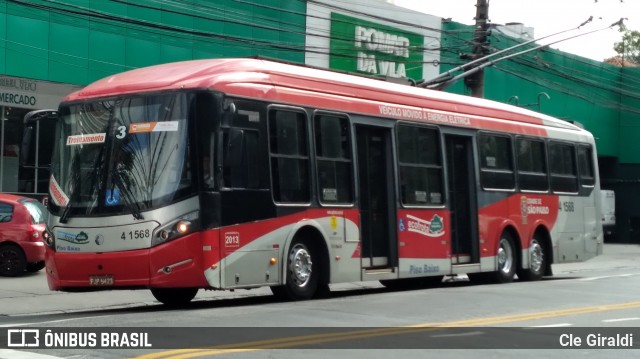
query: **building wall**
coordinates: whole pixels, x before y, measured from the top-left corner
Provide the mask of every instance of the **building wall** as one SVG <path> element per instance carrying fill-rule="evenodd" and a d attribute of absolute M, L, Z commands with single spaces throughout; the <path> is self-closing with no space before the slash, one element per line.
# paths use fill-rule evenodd
<path fill-rule="evenodd" d="M 519 105 L 566 120 L 579 122 L 595 135 L 599 160 L 601 187 L 616 191 L 616 219 L 617 230 L 613 242 L 640 243 L 640 208 L 637 204 L 640 199 L 640 105 L 640 69 L 619 67 L 554 50 L 547 49 L 532 52 L 503 62 L 499 62 L 485 70 L 485 98 L 516 105 L 516 96 Z M 470 53 L 474 27 L 446 21 L 443 25 L 443 47 Z M 516 40 L 508 38 L 498 31 L 492 31 L 489 42 L 498 49 L 504 49 L 517 44 Z M 455 52 L 448 55 L 442 54 L 442 70 L 445 71 L 463 62 Z M 447 90 L 455 93 L 470 94 L 462 80 Z"/>
<path fill-rule="evenodd" d="M 368 75 L 398 75 L 401 63 L 407 75 L 415 80 L 431 78 L 468 60 L 461 59 L 460 53 L 472 53 L 473 27 L 392 6 L 384 1 L 350 2 L 335 0 L 313 1 L 266 0 L 249 2 L 218 0 L 193 0 L 185 7 L 149 0 L 133 1 L 129 4 L 100 0 L 27 1 L 0 0 L 0 75 L 18 82 L 0 82 L 1 90 L 43 97 L 44 92 L 13 88 L 15 83 L 40 81 L 39 89 L 49 88 L 53 96 L 46 101 L 56 102 L 75 85 L 84 85 L 114 73 L 159 63 L 202 58 L 263 56 Z M 602 186 L 616 190 L 619 240 L 640 242 L 640 218 L 640 209 L 634 204 L 640 196 L 640 151 L 639 130 L 640 98 L 637 85 L 640 81 L 640 70 L 621 68 L 552 50 L 537 51 L 506 61 L 497 63 L 485 71 L 485 98 L 526 107 L 563 119 L 580 122 L 595 135 L 600 161 Z M 386 36 L 408 38 L 409 57 L 357 40 L 358 26 L 372 36 Z M 5 102 L 0 104 L 3 115 L 17 123 L 21 113 L 42 106 L 20 106 Z M 488 38 L 492 47 L 503 49 L 515 44 L 515 40 L 495 29 Z M 451 92 L 469 94 L 462 80 L 446 90 Z M 381 71 L 381 61 L 393 62 L 393 71 Z M 358 62 L 359 55 L 376 60 L 363 67 Z M 0 138 L 8 138 L 5 130 Z"/>
<path fill-rule="evenodd" d="M 205 58 L 260 56 L 271 57 L 303 63 L 305 52 L 306 1 L 262 0 L 253 5 L 238 1 L 212 0 L 196 0 L 185 6 L 149 0 L 133 0 L 129 4 L 103 0 L 24 1 L 0 0 L 0 120 L 0 192 L 17 192 L 34 195 L 46 191 L 48 178 L 46 167 L 38 169 L 18 166 L 23 132 L 23 117 L 29 110 L 56 108 L 64 96 L 95 80 L 130 69 L 167 62 Z"/>
<path fill-rule="evenodd" d="M 161 63 L 202 58 L 266 56 L 304 63 L 304 52 L 306 1 L 264 0 L 252 5 L 242 2 L 218 0 L 194 0 L 190 6 L 173 6 L 149 0 L 138 0 L 127 4 L 101 0 L 65 0 L 61 2 L 34 0 L 19 2 L 0 0 L 0 35 L 5 41 L 0 49 L 0 73 L 20 77 L 72 84 L 84 85 L 109 75 L 131 69 Z"/>
<path fill-rule="evenodd" d="M 351 2 L 336 0 L 325 0 L 308 4 L 309 17 L 307 23 L 306 52 L 306 63 L 310 65 L 355 73 L 381 78 L 396 78 L 407 77 L 416 81 L 439 74 L 440 18 L 398 7 L 381 0 L 371 0 L 367 2 Z"/>
<path fill-rule="evenodd" d="M 619 67 L 550 49 L 535 51 L 503 61 L 497 61 L 495 65 L 485 69 L 485 98 L 529 108 L 562 119 L 579 122 L 596 136 L 597 149 L 600 155 L 625 158 L 625 162 L 640 163 L 640 156 L 636 155 L 628 157 L 620 146 L 622 129 L 620 122 L 624 113 L 624 106 L 620 100 L 620 83 L 624 79 Z M 444 22 L 443 44 L 445 48 L 458 49 L 462 52 L 471 53 L 472 47 L 473 27 L 452 22 Z M 504 49 L 519 43 L 514 39 L 503 34 L 497 29 L 493 29 L 489 38 L 490 46 L 497 50 Z M 464 63 L 456 53 L 442 58 L 442 70 L 446 71 L 458 63 Z M 462 81 L 447 90 L 456 93 L 471 94 Z M 525 50 L 537 45 L 530 45 L 518 49 L 513 52 Z M 492 59 L 499 59 L 499 55 Z M 635 107 L 640 111 L 640 106 Z"/>

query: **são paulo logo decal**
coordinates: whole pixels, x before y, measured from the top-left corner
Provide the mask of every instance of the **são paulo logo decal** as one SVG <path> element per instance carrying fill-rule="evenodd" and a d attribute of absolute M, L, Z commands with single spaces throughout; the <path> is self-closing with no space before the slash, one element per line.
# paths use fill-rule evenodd
<path fill-rule="evenodd" d="M 411 215 L 407 215 L 407 220 L 405 225 L 403 218 L 400 221 L 401 232 L 404 226 L 409 232 L 413 232 L 429 237 L 439 237 L 445 234 L 444 227 L 443 218 L 435 214 L 430 221 L 425 220 Z"/>

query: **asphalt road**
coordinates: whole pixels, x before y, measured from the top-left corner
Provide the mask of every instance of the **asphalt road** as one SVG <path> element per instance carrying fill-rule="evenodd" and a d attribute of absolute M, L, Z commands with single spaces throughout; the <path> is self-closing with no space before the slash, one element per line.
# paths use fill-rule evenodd
<path fill-rule="evenodd" d="M 579 347 L 572 351 L 552 350 L 520 350 L 504 349 L 507 342 L 518 344 L 519 337 L 511 329 L 506 336 L 495 328 L 544 328 L 542 340 L 558 333 L 550 330 L 571 330 L 582 328 L 626 328 L 637 336 L 636 348 L 640 346 L 640 308 L 640 286 L 635 285 L 640 274 L 640 246 L 606 244 L 604 255 L 582 263 L 554 265 L 554 278 L 532 283 L 523 282 L 504 285 L 471 285 L 464 282 L 444 284 L 435 288 L 407 291 L 388 291 L 375 282 L 341 284 L 332 287 L 333 293 L 329 299 L 292 303 L 276 302 L 266 289 L 231 292 L 201 292 L 190 307 L 179 310 L 167 310 L 153 299 L 148 291 L 126 291 L 83 293 L 60 293 L 48 291 L 43 273 L 20 278 L 0 278 L 0 326 L 6 328 L 44 327 L 49 328 L 135 327 L 146 328 L 160 327 L 170 331 L 158 333 L 164 342 L 163 348 L 144 350 L 107 349 L 103 350 L 68 349 L 17 351 L 0 350 L 0 358 L 35 358 L 39 355 L 80 358 L 114 358 L 139 356 L 143 358 L 235 357 L 268 358 L 323 358 L 329 356 L 364 358 L 385 358 L 389 356 L 424 357 L 426 352 L 447 358 L 490 357 L 546 357 L 564 359 L 568 357 L 606 357 L 625 358 L 638 357 L 635 350 L 597 350 Z M 208 351 L 184 349 L 173 351 L 166 345 L 174 337 L 186 333 L 196 338 L 209 338 L 207 344 L 216 345 L 215 337 L 232 337 L 235 349 L 216 348 Z M 447 350 L 402 349 L 423 345 L 427 337 L 437 339 Z M 427 328 L 418 341 L 398 332 L 398 327 Z M 494 350 L 471 352 L 454 348 L 467 347 L 475 341 Z M 279 348 L 322 348 L 311 350 L 275 349 L 257 350 L 246 344 L 262 337 L 262 344 L 256 349 Z M 434 327 L 443 328 L 450 327 L 463 328 L 455 332 L 430 332 Z M 318 333 L 318 328 L 340 329 L 342 334 Z M 377 334 L 360 332 L 364 326 L 385 331 Z M 236 327 L 221 333 L 215 333 L 215 327 Z M 362 348 L 395 348 L 390 354 L 389 350 L 366 350 Z M 577 333 L 584 341 L 589 333 Z M 361 348 L 343 352 L 340 348 Z M 490 341 L 505 340 L 497 345 Z"/>
<path fill-rule="evenodd" d="M 16 278 L 0 277 L 0 326 L 12 316 L 21 315 L 38 315 L 54 313 L 70 313 L 88 310 L 96 310 L 159 305 L 148 290 L 132 290 L 82 293 L 74 293 L 54 292 L 49 290 L 46 281 L 45 270 Z M 623 268 L 640 268 L 640 245 L 618 244 L 605 244 L 603 255 L 584 262 L 563 264 L 555 264 L 553 267 L 555 278 L 597 270 L 613 270 Z M 242 298 L 268 295 L 272 292 L 267 288 L 232 291 L 208 291 L 200 290 L 194 301 L 209 301 L 217 299 Z M 341 291 L 383 288 L 378 282 L 358 282 L 333 285 L 331 291 Z"/>

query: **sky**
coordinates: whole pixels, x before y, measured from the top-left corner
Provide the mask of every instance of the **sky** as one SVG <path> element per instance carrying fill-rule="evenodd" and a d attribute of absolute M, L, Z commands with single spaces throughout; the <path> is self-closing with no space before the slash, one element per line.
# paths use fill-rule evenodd
<path fill-rule="evenodd" d="M 640 0 L 489 0 L 489 18 L 492 24 L 503 24 L 511 22 L 518 22 L 534 29 L 534 39 L 566 30 L 575 29 L 592 15 L 594 20 L 580 29 L 562 34 L 541 42 L 543 44 L 590 31 L 605 28 L 623 18 L 628 30 L 640 30 Z M 550 47 L 599 61 L 616 55 L 612 45 L 621 40 L 622 34 L 615 28 L 606 29 L 555 44 Z M 397 5 L 443 18 L 452 18 L 453 21 L 471 25 L 475 23 L 476 6 L 477 0 L 389 0 Z"/>

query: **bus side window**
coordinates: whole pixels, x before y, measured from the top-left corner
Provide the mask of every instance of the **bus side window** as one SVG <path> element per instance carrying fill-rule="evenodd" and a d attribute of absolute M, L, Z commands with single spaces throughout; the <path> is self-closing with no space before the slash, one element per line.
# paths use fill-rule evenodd
<path fill-rule="evenodd" d="M 320 201 L 324 203 L 334 203 L 349 204 L 353 202 L 353 191 L 351 151 L 348 121 L 347 117 L 339 117 L 327 115 L 319 115 L 314 118 L 315 132 L 315 140 L 317 164 L 319 195 Z"/>
<path fill-rule="evenodd" d="M 293 203 L 310 203 L 310 195 L 309 160 L 307 120 L 303 112 L 278 109 L 271 109 L 269 113 L 268 123 L 269 127 L 269 142 L 273 197 L 276 202 Z"/>
<path fill-rule="evenodd" d="M 224 186 L 228 188 L 244 188 L 255 189 L 260 187 L 260 178 L 257 172 L 257 157 L 259 135 L 258 131 L 245 129 L 232 128 L 225 131 L 223 140 L 225 144 L 224 149 L 223 176 Z"/>
<path fill-rule="evenodd" d="M 441 161 L 440 144 L 438 133 L 435 129 L 401 124 L 397 130 L 401 198 L 404 205 L 440 205 L 444 202 L 443 189 L 443 173 Z"/>
<path fill-rule="evenodd" d="M 480 153 L 481 183 L 483 188 L 488 189 L 499 189 L 510 190 L 515 189 L 515 182 L 513 160 L 512 152 L 511 137 L 502 135 L 485 134 L 481 134 L 479 139 L 480 143 Z"/>
<path fill-rule="evenodd" d="M 591 146 L 587 145 L 580 145 L 578 148 L 578 160 L 580 180 L 582 186 L 590 187 L 595 185 L 595 178 L 594 171 L 593 158 Z"/>
<path fill-rule="evenodd" d="M 534 191 L 548 191 L 549 185 L 547 171 L 545 145 L 545 141 L 526 138 L 517 138 L 518 181 L 520 189 Z"/>
<path fill-rule="evenodd" d="M 575 148 L 572 144 L 550 141 L 548 146 L 549 150 L 549 168 L 551 176 L 551 187 L 554 192 L 564 192 L 573 193 L 578 192 L 578 180 L 576 163 Z"/>

